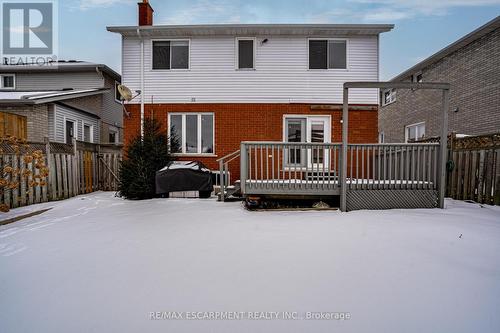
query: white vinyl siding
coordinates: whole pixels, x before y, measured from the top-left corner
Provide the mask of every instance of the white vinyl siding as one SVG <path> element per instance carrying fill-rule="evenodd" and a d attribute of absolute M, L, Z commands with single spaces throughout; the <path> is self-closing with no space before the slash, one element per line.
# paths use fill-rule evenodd
<path fill-rule="evenodd" d="M 348 70 L 318 71 L 309 70 L 308 47 L 308 36 L 300 37 L 268 37 L 267 43 L 261 44 L 263 38 L 256 38 L 255 47 L 255 71 L 243 71 L 235 70 L 235 59 L 237 59 L 237 44 L 234 37 L 190 38 L 190 69 L 182 71 L 152 71 L 151 39 L 144 40 L 145 54 L 145 87 L 143 97 L 148 102 L 153 99 L 155 103 L 189 103 L 193 102 L 232 103 L 342 103 L 342 84 L 347 81 L 378 81 L 378 38 L 374 36 L 356 37 L 348 38 Z M 140 39 L 123 38 L 123 83 L 134 91 L 140 89 Z M 353 89 L 350 93 L 350 102 L 360 104 L 378 104 L 378 89 Z M 131 102 L 140 104 L 140 97 Z"/>
<path fill-rule="evenodd" d="M 105 82 L 105 87 L 111 90 L 110 92 L 103 94 L 101 119 L 101 123 L 103 128 L 101 129 L 102 133 L 101 135 L 105 141 L 106 139 L 107 141 L 109 128 L 107 131 L 105 127 L 112 128 L 123 128 L 123 105 L 115 100 L 115 85 L 116 81 L 110 77 L 107 76 Z M 94 131 L 96 130 L 94 127 Z"/>
<path fill-rule="evenodd" d="M 62 105 L 55 104 L 53 111 L 49 112 L 49 127 L 53 127 L 53 129 L 49 130 L 50 140 L 63 143 L 65 142 L 65 121 L 67 120 L 76 122 L 76 130 L 77 140 L 83 141 L 84 129 L 84 124 L 86 124 L 93 127 L 92 133 L 93 137 L 93 142 L 99 142 L 99 123 L 98 119 L 87 114 Z"/>

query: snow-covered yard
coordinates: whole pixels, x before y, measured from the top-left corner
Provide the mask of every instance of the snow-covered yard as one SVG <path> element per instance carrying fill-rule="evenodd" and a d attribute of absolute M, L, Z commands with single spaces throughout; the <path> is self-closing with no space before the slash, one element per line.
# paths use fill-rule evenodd
<path fill-rule="evenodd" d="M 403 210 L 342 213 L 336 212 L 247 212 L 237 203 L 218 203 L 213 200 L 186 200 L 178 199 L 131 202 L 115 198 L 112 193 L 99 193 L 52 204 L 51 211 L 0 228 L 0 332 L 347 332 L 500 332 L 500 209 L 447 200 L 447 210 Z M 341 312 L 350 314 L 349 320 L 304 320 L 308 312 Z M 196 320 L 191 318 L 215 315 L 215 311 L 220 315 L 242 315 L 236 320 Z M 151 320 L 151 312 L 173 312 L 181 312 L 182 320 L 165 320 L 166 314 L 155 314 Z M 294 319 L 283 320 L 284 312 Z M 272 320 L 255 318 L 273 316 Z"/>

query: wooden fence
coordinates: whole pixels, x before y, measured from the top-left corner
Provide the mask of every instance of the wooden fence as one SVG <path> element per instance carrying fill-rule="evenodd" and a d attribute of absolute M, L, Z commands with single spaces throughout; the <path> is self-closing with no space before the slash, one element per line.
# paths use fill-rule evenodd
<path fill-rule="evenodd" d="M 458 137 L 454 134 L 449 136 L 448 141 L 449 155 L 447 169 L 447 196 L 459 200 L 471 200 L 483 204 L 500 205 L 500 133 L 495 134 L 465 137 Z M 439 138 L 432 138 L 425 141 L 439 141 Z"/>
<path fill-rule="evenodd" d="M 42 143 L 32 142 L 27 145 L 29 151 L 41 150 L 44 155 L 44 163 L 49 169 L 49 174 L 46 178 L 46 185 L 40 185 L 41 181 L 36 181 L 40 172 L 35 161 L 26 162 L 22 155 L 16 154 L 6 143 L 2 143 L 0 158 L 0 170 L 4 170 L 4 166 L 10 166 L 14 169 L 19 169 L 20 173 L 8 175 L 10 181 L 20 184 L 14 189 L 5 188 L 4 192 L 0 194 L 0 204 L 4 204 L 11 208 L 19 207 L 37 203 L 66 199 L 74 196 L 99 190 L 112 191 L 117 190 L 118 185 L 117 176 L 122 155 L 121 146 L 84 143 L 75 141 L 73 145 L 50 142 Z M 28 170 L 28 177 L 22 177 L 22 172 Z"/>

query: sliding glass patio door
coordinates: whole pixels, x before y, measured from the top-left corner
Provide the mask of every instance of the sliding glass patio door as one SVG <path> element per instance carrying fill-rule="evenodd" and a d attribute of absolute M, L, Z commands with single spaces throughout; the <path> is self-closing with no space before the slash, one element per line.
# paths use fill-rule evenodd
<path fill-rule="evenodd" d="M 285 129 L 284 138 L 285 142 L 297 143 L 297 146 L 291 146 L 285 152 L 285 166 L 297 168 L 316 170 L 323 169 L 323 164 L 328 160 L 327 151 L 321 147 L 310 147 L 300 146 L 300 143 L 325 143 L 330 142 L 330 117 L 324 116 L 305 117 L 295 116 L 285 116 Z M 324 168 L 327 169 L 327 164 Z"/>
<path fill-rule="evenodd" d="M 330 142 L 330 118 L 326 117 L 309 117 L 308 120 L 308 142 L 315 143 L 325 143 Z M 309 150 L 308 157 L 308 168 L 314 170 L 318 170 L 327 169 L 328 154 L 327 150 L 322 147 L 313 147 Z"/>

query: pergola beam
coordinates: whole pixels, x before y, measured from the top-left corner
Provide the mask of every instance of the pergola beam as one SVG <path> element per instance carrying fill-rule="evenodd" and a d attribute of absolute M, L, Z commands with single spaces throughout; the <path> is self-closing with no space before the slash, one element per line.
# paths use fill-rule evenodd
<path fill-rule="evenodd" d="M 450 83 L 422 83 L 400 82 L 344 82 L 344 88 L 367 88 L 390 89 L 392 88 L 397 89 L 417 89 L 450 90 Z"/>

